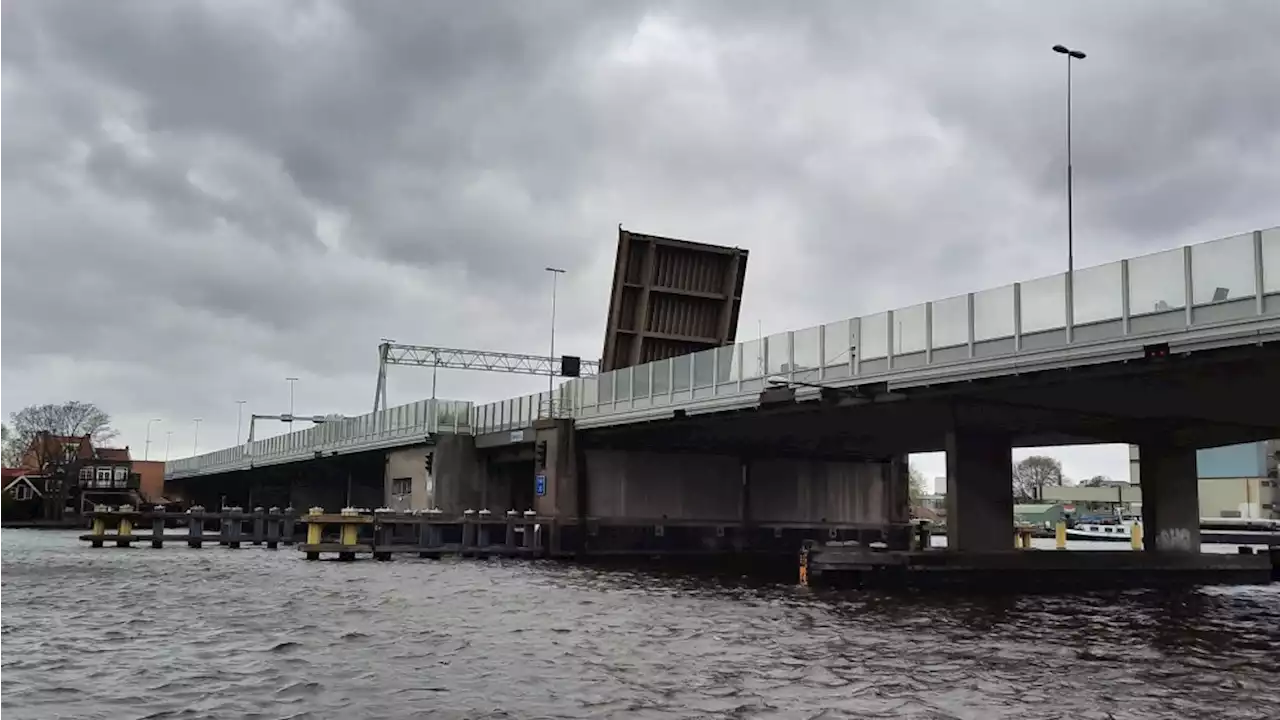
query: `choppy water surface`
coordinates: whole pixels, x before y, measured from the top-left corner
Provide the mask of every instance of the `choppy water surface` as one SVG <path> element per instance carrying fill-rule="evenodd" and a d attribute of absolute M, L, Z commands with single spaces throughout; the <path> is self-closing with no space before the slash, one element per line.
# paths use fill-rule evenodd
<path fill-rule="evenodd" d="M 1180 594 L 1141 592 L 1070 597 L 951 598 L 810 592 L 790 587 L 752 587 L 646 573 L 596 570 L 552 563 L 440 562 L 402 558 L 390 563 L 307 563 L 293 550 L 88 549 L 70 533 L 3 531 L 3 711 L 6 718 L 271 718 L 524 717 L 1061 718 L 1275 718 L 1280 711 L 1280 587 L 1208 589 Z"/>

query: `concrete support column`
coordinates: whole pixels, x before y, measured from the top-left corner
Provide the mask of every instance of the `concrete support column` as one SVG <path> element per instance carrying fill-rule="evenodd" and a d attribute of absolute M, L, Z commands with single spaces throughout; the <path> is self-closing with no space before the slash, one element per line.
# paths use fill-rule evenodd
<path fill-rule="evenodd" d="M 579 515 L 577 477 L 577 449 L 575 441 L 573 423 L 571 419 L 541 420 L 535 423 L 535 444 L 540 445 L 545 443 L 545 466 L 535 468 L 535 474 L 543 474 L 546 478 L 544 494 L 535 498 L 534 508 L 540 517 L 575 518 Z"/>
<path fill-rule="evenodd" d="M 982 552 L 1011 550 L 1013 541 L 1013 508 L 1011 442 L 1009 438 L 972 429 L 959 428 L 948 432 L 946 439 L 947 467 L 947 526 L 948 548 L 952 550 Z"/>
<path fill-rule="evenodd" d="M 535 466 L 535 474 L 545 475 L 544 495 L 534 497 L 534 509 L 540 518 L 552 518 L 549 530 L 549 542 L 551 553 L 574 549 L 580 552 L 586 549 L 586 528 L 582 526 L 586 514 L 582 500 L 586 489 L 580 482 L 579 453 L 573 419 L 545 419 L 534 422 L 536 448 L 545 444 L 545 462 L 541 467 Z M 572 538 L 565 537 L 566 526 L 571 526 Z"/>
<path fill-rule="evenodd" d="M 1195 450 L 1156 442 L 1142 443 L 1139 448 L 1140 482 L 1142 493 L 1143 541 L 1145 550 L 1198 553 L 1200 549 L 1198 478 Z"/>
<path fill-rule="evenodd" d="M 885 501 L 886 523 L 897 524 L 910 522 L 910 477 L 909 458 L 903 454 L 892 458 L 884 467 L 886 475 L 885 482 L 886 496 Z"/>
<path fill-rule="evenodd" d="M 734 538 L 734 546 L 736 551 L 743 552 L 749 547 L 748 539 L 751 534 L 751 460 L 745 457 L 740 459 L 741 473 L 741 486 L 739 498 L 738 519 L 738 528 Z"/>

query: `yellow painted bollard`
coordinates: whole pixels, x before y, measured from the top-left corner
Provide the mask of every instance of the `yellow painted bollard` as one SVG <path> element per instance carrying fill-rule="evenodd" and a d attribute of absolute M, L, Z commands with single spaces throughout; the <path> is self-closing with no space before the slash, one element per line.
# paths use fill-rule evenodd
<path fill-rule="evenodd" d="M 1141 550 L 1143 546 L 1143 536 L 1142 525 L 1136 522 L 1131 525 L 1131 550 Z"/>
<path fill-rule="evenodd" d="M 304 520 L 307 528 L 306 541 L 302 547 L 305 552 L 306 559 L 313 561 L 320 559 L 319 547 L 323 539 L 324 524 L 318 520 L 325 514 L 324 507 L 310 507 Z"/>
<path fill-rule="evenodd" d="M 339 559 L 349 561 L 355 559 L 354 547 L 357 543 L 360 524 L 355 521 L 360 519 L 360 512 L 356 507 L 346 507 L 339 512 L 343 519 L 351 522 L 340 522 L 340 544 L 346 549 L 339 551 Z"/>
<path fill-rule="evenodd" d="M 133 510 L 132 506 L 125 505 L 118 508 L 122 514 L 118 521 L 117 534 L 118 538 L 116 542 L 117 547 L 128 547 L 130 543 L 129 537 L 132 535 L 133 525 L 133 518 L 131 514 Z"/>
<path fill-rule="evenodd" d="M 1055 539 L 1056 549 L 1062 550 L 1066 548 L 1067 543 L 1066 528 L 1066 522 L 1061 520 L 1057 522 L 1055 529 Z"/>
<path fill-rule="evenodd" d="M 109 507 L 102 505 L 97 505 L 94 509 L 94 514 L 92 519 L 91 536 L 91 547 L 98 548 L 103 547 L 103 539 L 106 534 L 106 519 L 103 514 L 109 511 Z"/>
<path fill-rule="evenodd" d="M 352 546 L 357 544 L 358 537 L 359 525 L 352 523 L 345 523 L 341 525 L 341 544 L 345 546 Z"/>
<path fill-rule="evenodd" d="M 323 524 L 314 521 L 307 524 L 307 539 L 306 541 L 308 545 L 319 545 L 322 540 Z M 311 507 L 307 514 L 313 518 L 324 514 L 324 509 L 319 507 Z"/>

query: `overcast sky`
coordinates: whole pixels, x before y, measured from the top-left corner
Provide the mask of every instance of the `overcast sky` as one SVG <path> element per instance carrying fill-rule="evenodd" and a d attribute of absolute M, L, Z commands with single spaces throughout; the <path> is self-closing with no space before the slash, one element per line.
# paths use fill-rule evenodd
<path fill-rule="evenodd" d="M 618 226 L 751 249 L 740 336 L 783 331 L 1059 272 L 1065 266 L 1064 119 L 1065 59 L 1049 47 L 1064 42 L 1090 54 L 1074 68 L 1077 267 L 1277 224 L 1280 189 L 1280 3 L 1270 0 L 1039 2 L 528 2 L 6 0 L 3 8 L 3 411 L 70 398 L 95 402 L 112 415 L 125 443 L 142 457 L 147 418 L 154 418 L 151 457 L 187 455 L 198 416 L 202 452 L 234 444 L 238 398 L 258 413 L 287 411 L 289 376 L 297 376 L 297 412 L 361 414 L 372 408 L 378 339 L 542 354 L 548 350 L 550 282 L 544 266 L 562 266 L 557 350 L 599 357 Z M 545 379 L 456 372 L 441 373 L 440 396 L 488 402 L 545 387 Z M 1055 450 L 1070 476 L 1128 476 L 1124 447 Z M 429 371 L 393 367 L 389 395 L 393 405 L 429 396 Z M 942 474 L 941 457 L 916 458 L 927 476 Z"/>

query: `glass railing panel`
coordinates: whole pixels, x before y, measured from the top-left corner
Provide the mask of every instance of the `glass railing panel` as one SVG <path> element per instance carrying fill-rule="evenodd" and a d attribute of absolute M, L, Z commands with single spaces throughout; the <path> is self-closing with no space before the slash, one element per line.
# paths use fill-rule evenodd
<path fill-rule="evenodd" d="M 1182 248 L 1139 257 L 1129 260 L 1129 307 L 1131 316 L 1181 309 L 1186 305 L 1186 288 Z"/>
<path fill-rule="evenodd" d="M 859 360 L 869 360 L 886 357 L 888 353 L 888 330 L 889 314 L 885 312 L 861 317 L 861 334 L 859 346 Z"/>
<path fill-rule="evenodd" d="M 664 395 L 668 394 L 671 388 L 670 384 L 671 360 L 667 359 L 653 362 L 652 385 L 652 393 L 655 395 Z"/>
<path fill-rule="evenodd" d="M 1256 294 L 1254 246 L 1252 233 L 1248 233 L 1191 246 L 1192 289 L 1194 305 L 1204 305 L 1252 297 Z"/>
<path fill-rule="evenodd" d="M 926 348 L 926 305 L 922 303 L 894 311 L 893 315 L 894 329 L 893 346 L 895 355 L 923 352 Z"/>
<path fill-rule="evenodd" d="M 1264 293 L 1280 293 L 1280 228 L 1271 228 L 1262 232 L 1262 257 L 1264 278 L 1263 283 Z"/>
<path fill-rule="evenodd" d="M 632 398 L 648 398 L 650 391 L 650 374 L 653 367 L 653 363 L 646 363 L 636 367 L 633 375 L 632 390 Z"/>
<path fill-rule="evenodd" d="M 615 371 L 609 371 L 598 376 L 597 381 L 598 390 L 597 392 L 599 403 L 607 405 L 612 404 L 614 399 L 613 388 Z"/>
<path fill-rule="evenodd" d="M 671 358 L 672 366 L 672 387 L 674 391 L 686 391 L 690 388 L 691 376 L 692 359 L 690 355 L 684 355 Z"/>
<path fill-rule="evenodd" d="M 1022 333 L 1026 334 L 1066 327 L 1065 274 L 1058 274 L 1026 282 L 1021 284 L 1021 307 Z"/>
<path fill-rule="evenodd" d="M 596 405 L 598 401 L 598 383 L 597 378 L 580 378 L 582 387 L 580 392 L 581 400 L 581 404 L 585 407 L 592 407 Z"/>
<path fill-rule="evenodd" d="M 821 336 L 822 329 L 819 325 L 794 331 L 792 341 L 792 357 L 795 370 L 808 370 L 815 369 L 820 366 Z"/>
<path fill-rule="evenodd" d="M 936 301 L 932 304 L 931 345 L 935 348 L 963 345 L 968 344 L 968 297 L 963 295 Z"/>
<path fill-rule="evenodd" d="M 788 372 L 791 364 L 790 353 L 790 333 L 779 333 L 766 337 L 766 345 L 767 375 L 771 375 Z"/>
<path fill-rule="evenodd" d="M 851 321 L 847 319 L 825 324 L 822 328 L 823 338 L 823 364 L 827 366 L 845 364 L 850 362 L 849 352 L 852 346 Z"/>
<path fill-rule="evenodd" d="M 737 382 L 740 376 L 738 344 L 716 348 L 717 358 L 717 372 L 716 383 Z"/>
<path fill-rule="evenodd" d="M 1013 284 L 983 291 L 974 294 L 974 341 L 983 341 L 1011 337 L 1015 334 L 1014 289 Z"/>
<path fill-rule="evenodd" d="M 709 349 L 693 354 L 693 381 L 695 389 L 713 386 L 715 379 L 715 367 L 716 349 Z"/>
<path fill-rule="evenodd" d="M 614 373 L 616 378 L 616 397 L 621 400 L 625 400 L 631 398 L 632 372 L 632 368 L 619 369 Z"/>
<path fill-rule="evenodd" d="M 1123 316 L 1122 266 L 1120 262 L 1114 262 L 1105 265 L 1076 270 L 1073 277 L 1073 324 L 1083 324 L 1118 319 Z"/>
<path fill-rule="evenodd" d="M 743 379 L 752 379 L 761 377 L 766 374 L 764 345 L 763 341 L 757 339 L 742 343 L 741 375 Z"/>

